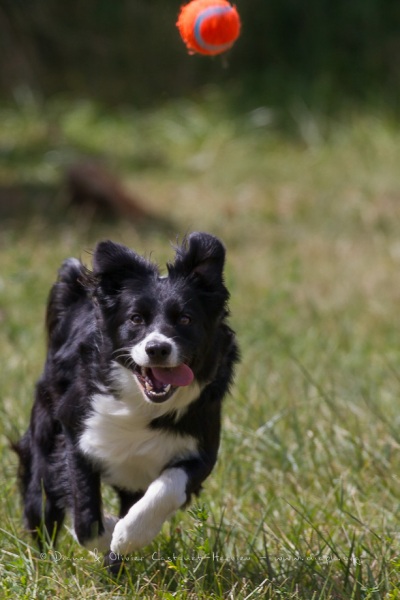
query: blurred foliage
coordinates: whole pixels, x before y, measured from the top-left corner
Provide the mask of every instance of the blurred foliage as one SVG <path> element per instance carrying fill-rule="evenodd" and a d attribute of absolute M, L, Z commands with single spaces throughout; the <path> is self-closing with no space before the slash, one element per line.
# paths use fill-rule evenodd
<path fill-rule="evenodd" d="M 132 104 L 136 106 L 194 92 L 207 83 L 231 84 L 238 98 L 246 94 L 267 99 L 268 104 L 290 100 L 295 97 L 326 107 L 343 100 L 396 102 L 400 86 L 400 4 L 395 0 L 256 0 L 236 0 L 243 22 L 242 36 L 228 55 L 211 59 L 198 56 L 189 57 L 175 27 L 181 0 L 71 0 L 67 3 L 51 0 L 0 0 L 0 95 L 11 98 L 32 93 L 40 97 L 69 93 L 76 96 L 94 97 L 109 104 Z"/>

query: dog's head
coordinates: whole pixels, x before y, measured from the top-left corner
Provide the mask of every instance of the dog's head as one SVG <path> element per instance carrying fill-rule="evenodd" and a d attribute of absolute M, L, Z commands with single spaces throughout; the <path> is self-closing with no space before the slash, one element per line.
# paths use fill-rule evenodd
<path fill-rule="evenodd" d="M 94 253 L 93 268 L 98 283 L 95 294 L 100 306 L 106 332 L 111 341 L 115 360 L 130 370 L 145 399 L 154 403 L 164 402 L 172 397 L 179 388 L 191 385 L 195 379 L 201 386 L 215 374 L 215 353 L 219 351 L 219 337 L 222 323 L 227 313 L 228 292 L 223 282 L 223 272 L 225 253 L 223 245 L 217 238 L 205 233 L 192 233 L 176 250 L 175 262 L 167 265 L 168 275 L 161 276 L 157 266 L 124 246 L 108 241 L 99 243 Z"/>

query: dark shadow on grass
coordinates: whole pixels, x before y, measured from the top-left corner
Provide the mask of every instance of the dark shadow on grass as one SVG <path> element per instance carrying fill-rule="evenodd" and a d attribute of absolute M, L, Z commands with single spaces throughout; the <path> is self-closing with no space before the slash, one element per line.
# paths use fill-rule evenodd
<path fill-rule="evenodd" d="M 96 199 L 83 197 L 79 200 L 73 200 L 65 184 L 53 185 L 30 183 L 2 186 L 0 184 L 0 231 L 14 230 L 23 231 L 31 226 L 33 222 L 40 221 L 48 227 L 49 235 L 56 235 L 65 228 L 69 228 L 83 224 L 90 225 L 114 226 L 125 221 L 131 223 L 133 228 L 140 229 L 141 233 L 165 232 L 166 234 L 173 235 L 177 226 L 172 220 L 162 215 L 158 215 L 146 209 L 145 204 L 140 215 L 133 213 L 129 215 L 124 215 L 111 203 L 102 203 Z"/>

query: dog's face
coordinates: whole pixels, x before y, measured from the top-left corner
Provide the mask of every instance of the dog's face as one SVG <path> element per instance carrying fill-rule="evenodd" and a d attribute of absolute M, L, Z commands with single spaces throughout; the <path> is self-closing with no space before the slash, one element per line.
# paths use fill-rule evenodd
<path fill-rule="evenodd" d="M 130 370 L 145 399 L 150 402 L 161 403 L 171 398 L 179 388 L 190 385 L 194 380 L 204 384 L 210 373 L 219 327 L 225 316 L 228 293 L 223 283 L 224 249 L 220 241 L 208 234 L 194 233 L 177 249 L 174 263 L 168 265 L 168 275 L 163 277 L 156 266 L 125 247 L 111 242 L 102 242 L 97 246 L 94 256 L 94 273 L 98 282 L 96 293 L 102 313 L 107 334 L 111 341 L 114 359 Z"/>

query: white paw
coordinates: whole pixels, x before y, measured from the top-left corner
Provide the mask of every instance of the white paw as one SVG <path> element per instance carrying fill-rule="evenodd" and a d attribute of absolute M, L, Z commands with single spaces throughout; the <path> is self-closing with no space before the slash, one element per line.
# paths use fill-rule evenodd
<path fill-rule="evenodd" d="M 171 468 L 163 472 L 149 487 L 145 495 L 129 511 L 127 515 L 116 524 L 111 541 L 111 551 L 119 555 L 127 554 L 150 544 L 160 531 L 165 520 L 171 516 L 186 500 L 187 475 L 181 468 Z"/>
<path fill-rule="evenodd" d="M 127 516 L 119 521 L 116 525 L 113 533 L 110 547 L 111 551 L 119 555 L 123 555 L 128 554 L 145 546 L 151 543 L 158 533 L 161 527 L 155 527 L 153 523 L 149 523 L 143 515 L 139 514 L 134 518 Z"/>

